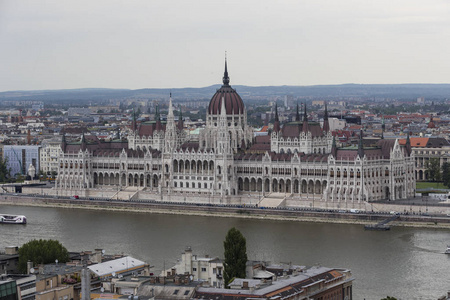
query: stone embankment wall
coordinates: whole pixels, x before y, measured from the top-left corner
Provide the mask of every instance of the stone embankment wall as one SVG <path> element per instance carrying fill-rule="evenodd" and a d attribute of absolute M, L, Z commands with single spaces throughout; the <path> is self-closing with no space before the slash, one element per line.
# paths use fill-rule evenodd
<path fill-rule="evenodd" d="M 90 200 L 84 200 L 23 196 L 0 195 L 0 203 L 16 205 L 57 207 L 127 211 L 150 213 L 181 214 L 207 216 L 235 217 L 246 218 L 302 221 L 313 222 L 341 223 L 362 224 L 373 224 L 391 217 L 390 215 L 355 213 L 323 212 L 310 210 L 280 209 L 266 209 L 242 206 L 240 207 L 234 207 L 217 206 L 205 204 L 201 205 L 178 205 L 167 203 L 153 202 L 108 201 L 102 200 L 98 201 Z M 399 226 L 417 226 L 450 229 L 450 217 L 437 217 L 413 215 L 401 215 L 399 219 L 389 224 Z"/>

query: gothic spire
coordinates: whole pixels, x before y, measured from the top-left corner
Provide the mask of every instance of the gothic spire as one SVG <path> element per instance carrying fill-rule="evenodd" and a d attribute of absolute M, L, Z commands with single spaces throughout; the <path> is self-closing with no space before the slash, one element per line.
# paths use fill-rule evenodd
<path fill-rule="evenodd" d="M 364 157 L 363 139 L 363 132 L 361 128 L 360 133 L 360 134 L 358 146 L 358 154 L 361 159 Z"/>
<path fill-rule="evenodd" d="M 412 151 L 410 139 L 410 134 L 408 130 L 407 136 L 406 143 L 405 145 L 408 156 L 410 156 Z"/>
<path fill-rule="evenodd" d="M 172 119 L 174 115 L 173 112 L 172 98 L 172 94 L 170 92 L 169 103 L 168 114 L 168 118 L 172 117 Z"/>
<path fill-rule="evenodd" d="M 295 121 L 298 121 L 296 122 L 300 121 L 299 106 L 297 102 L 296 110 L 296 114 Z"/>
<path fill-rule="evenodd" d="M 327 104 L 325 101 L 325 107 L 324 118 L 323 127 L 323 131 L 326 132 L 330 131 L 329 121 L 328 118 Z"/>
<path fill-rule="evenodd" d="M 66 145 L 67 145 L 65 133 L 63 133 L 61 147 L 63 152 L 67 151 L 66 150 Z"/>
<path fill-rule="evenodd" d="M 228 75 L 227 67 L 227 63 L 226 54 L 225 56 L 225 68 L 223 80 L 223 86 L 229 86 L 230 79 Z"/>
<path fill-rule="evenodd" d="M 337 156 L 337 150 L 336 139 L 334 135 L 333 137 L 332 145 L 331 152 L 331 153 L 334 157 L 335 159 Z"/>
<path fill-rule="evenodd" d="M 277 102 L 275 105 L 275 118 L 273 130 L 276 132 L 280 131 L 280 125 L 279 120 L 277 106 Z"/>
<path fill-rule="evenodd" d="M 84 133 L 82 133 L 81 144 L 81 150 L 84 151 L 86 150 L 86 142 Z"/>
<path fill-rule="evenodd" d="M 306 106 L 306 103 L 304 103 L 304 109 L 303 122 L 302 131 L 306 133 L 309 131 L 308 122 Z"/>

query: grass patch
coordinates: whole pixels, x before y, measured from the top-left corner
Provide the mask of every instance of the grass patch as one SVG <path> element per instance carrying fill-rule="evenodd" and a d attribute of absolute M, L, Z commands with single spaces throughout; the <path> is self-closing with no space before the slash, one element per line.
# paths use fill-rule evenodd
<path fill-rule="evenodd" d="M 437 188 L 435 189 L 447 189 L 447 187 L 441 182 L 416 182 L 416 189 Z"/>

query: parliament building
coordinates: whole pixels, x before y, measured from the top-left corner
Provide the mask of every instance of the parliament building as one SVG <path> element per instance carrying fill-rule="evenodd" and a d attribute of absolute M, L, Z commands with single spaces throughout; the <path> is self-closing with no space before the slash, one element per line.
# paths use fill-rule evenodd
<path fill-rule="evenodd" d="M 125 200 L 151 200 L 202 202 L 229 204 L 244 204 L 249 202 L 256 204 L 266 197 L 279 194 L 293 200 L 314 197 L 315 201 L 355 203 L 379 200 L 394 200 L 414 197 L 415 191 L 414 159 L 409 138 L 403 146 L 396 140 L 380 140 L 370 147 L 363 145 L 362 132 L 358 145 L 338 149 L 330 129 L 326 106 L 322 127 L 318 122 L 309 122 L 306 107 L 301 117 L 297 107 L 296 120 L 281 125 L 276 111 L 272 133 L 267 136 L 255 136 L 251 127 L 247 123 L 247 112 L 242 98 L 230 85 L 226 61 L 223 84 L 212 97 L 206 112 L 206 125 L 196 140 L 190 140 L 184 129 L 183 118 L 175 119 L 171 96 L 166 121 L 162 121 L 157 113 L 154 121 L 138 122 L 134 118 L 130 127 L 127 140 L 116 139 L 109 142 L 101 141 L 94 136 L 83 135 L 78 143 L 69 143 L 63 136 L 56 188 L 61 195 L 100 196 Z"/>

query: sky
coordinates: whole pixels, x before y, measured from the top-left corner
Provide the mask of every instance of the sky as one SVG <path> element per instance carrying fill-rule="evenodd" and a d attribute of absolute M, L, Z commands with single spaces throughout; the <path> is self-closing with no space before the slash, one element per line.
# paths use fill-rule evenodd
<path fill-rule="evenodd" d="M 221 83 L 226 51 L 231 85 L 259 86 L 340 84 L 347 83 L 375 84 L 416 83 L 450 83 L 450 0 L 246 0 L 230 1 L 200 0 L 137 0 L 127 1 L 105 0 L 28 0 L 0 0 L 0 91 L 85 88 L 167 88 L 202 87 Z"/>

